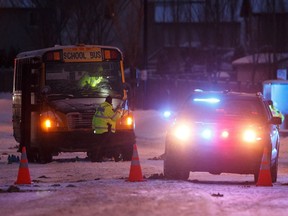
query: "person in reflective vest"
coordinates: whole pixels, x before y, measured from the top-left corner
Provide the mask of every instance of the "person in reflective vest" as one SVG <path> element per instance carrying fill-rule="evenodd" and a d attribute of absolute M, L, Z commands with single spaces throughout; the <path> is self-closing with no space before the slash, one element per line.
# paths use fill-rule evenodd
<path fill-rule="evenodd" d="M 271 111 L 273 116 L 278 117 L 280 117 L 282 120 L 283 123 L 285 118 L 284 116 L 274 105 L 272 100 L 269 100 L 268 103 L 269 103 L 269 107 Z"/>
<path fill-rule="evenodd" d="M 96 161 L 101 163 L 102 159 L 104 148 L 109 146 L 111 141 L 112 140 L 116 130 L 116 122 L 120 117 L 121 119 L 122 112 L 120 108 L 121 107 L 117 107 L 116 111 L 113 110 L 112 101 L 112 97 L 108 96 L 103 103 L 102 102 L 96 110 L 92 120 L 92 128 L 95 135 L 95 141 L 97 142 L 92 151 L 91 161 L 95 162 Z"/>

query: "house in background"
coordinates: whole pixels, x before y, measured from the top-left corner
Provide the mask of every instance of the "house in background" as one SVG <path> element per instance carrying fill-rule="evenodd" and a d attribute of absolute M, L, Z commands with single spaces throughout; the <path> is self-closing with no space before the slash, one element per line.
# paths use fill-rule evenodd
<path fill-rule="evenodd" d="M 247 56 L 237 59 L 232 62 L 232 64 L 237 72 L 237 80 L 243 83 L 250 83 L 254 81 L 254 83 L 262 84 L 263 81 L 271 79 L 277 79 L 277 68 L 284 64 L 279 62 L 283 62 L 283 59 L 287 59 L 288 55 L 288 53 L 258 53 L 256 54 Z M 286 66 L 285 70 L 288 67 Z M 284 77 L 281 78 L 284 79 Z"/>
<path fill-rule="evenodd" d="M 150 73 L 167 74 L 173 75 L 178 74 L 186 74 L 190 75 L 191 79 L 206 80 L 215 77 L 228 70 L 228 73 L 232 75 L 231 58 L 235 55 L 234 51 L 239 45 L 241 34 L 241 21 L 239 17 L 241 5 L 241 1 L 162 1 L 152 0 L 148 2 L 148 31 L 147 35 L 148 39 L 149 67 Z"/>
<path fill-rule="evenodd" d="M 259 86 L 263 80 L 276 78 L 277 68 L 288 50 L 287 38 L 288 32 L 288 4 L 286 0 L 182 0 L 139 0 L 138 4 L 145 4 L 142 39 L 143 44 L 137 44 L 130 50 L 134 51 L 136 46 L 140 54 L 139 59 L 146 59 L 144 65 L 140 60 L 135 67 L 140 69 L 145 68 L 148 72 L 148 79 L 165 76 L 173 80 L 179 79 L 212 82 L 235 82 L 241 85 L 254 85 Z M 68 44 L 67 38 L 73 38 L 72 33 L 76 34 L 80 28 L 75 28 L 75 20 L 68 22 L 65 28 L 63 20 L 59 20 L 62 16 L 54 16 L 55 13 L 59 15 L 68 11 L 67 6 L 60 12 L 54 9 L 32 7 L 31 2 L 26 4 L 19 0 L 20 4 L 16 4 L 17 0 L 13 1 L 2 1 L 0 11 L 1 32 L 0 49 L 0 69 L 13 64 L 13 57 L 20 51 L 36 49 L 55 45 L 55 43 Z M 114 21 L 116 15 L 119 23 L 126 22 L 125 8 L 117 12 L 117 5 L 129 1 L 125 0 L 115 1 L 111 0 L 108 8 L 113 12 L 109 19 L 102 14 L 103 20 L 93 27 L 102 26 L 107 22 L 110 26 Z M 117 45 L 126 53 L 127 49 L 122 43 L 116 31 L 113 36 L 103 43 Z M 106 35 L 98 35 L 100 29 L 96 29 L 93 33 L 94 37 L 92 41 L 82 40 L 88 43 L 97 43 L 98 36 L 105 39 Z M 53 29 L 47 30 L 52 19 L 55 24 Z M 101 0 L 104 6 L 108 1 Z M 87 34 L 82 27 L 82 34 Z M 58 27 L 63 31 L 57 32 Z M 137 1 L 133 0 L 133 5 Z M 69 8 L 70 12 L 74 8 Z M 140 12 L 135 15 L 140 16 Z"/>
<path fill-rule="evenodd" d="M 0 77 L 1 75 L 0 84 L 0 92 L 7 92 L 12 91 L 13 70 L 13 64 L 15 56 L 21 51 L 25 51 L 33 49 L 40 46 L 44 38 L 40 36 L 39 19 L 41 13 L 44 16 L 46 10 L 39 11 L 38 9 L 27 7 L 11 7 L 10 5 L 2 6 L 0 9 L 0 39 Z"/>
<path fill-rule="evenodd" d="M 288 36 L 288 14 L 287 1 L 267 1 L 266 4 L 259 4 L 253 5 L 248 3 L 254 1 L 243 0 L 244 7 L 246 7 L 246 12 L 242 14 L 243 18 L 243 28 L 244 26 L 243 37 L 244 41 L 247 41 L 247 54 L 237 59 L 232 62 L 233 67 L 237 74 L 237 81 L 244 83 L 250 83 L 253 85 L 262 85 L 262 82 L 266 80 L 277 79 L 277 71 L 279 67 L 283 69 L 283 60 L 287 59 L 288 53 L 287 34 Z M 270 3 L 270 7 L 267 7 L 268 3 Z"/>
<path fill-rule="evenodd" d="M 39 20 L 40 14 L 44 17 L 45 10 L 39 12 L 39 9 L 31 8 L 21 8 L 8 7 L 4 8 L 0 8 L 0 23 L 1 21 L 0 29 L 1 35 L 0 46 L 1 52 L 0 56 L 2 65 L 7 64 L 3 59 L 11 58 L 11 55 L 15 57 L 15 56 L 21 49 L 21 51 L 34 49 L 35 47 L 40 46 L 43 39 L 41 35 L 39 24 Z"/>
<path fill-rule="evenodd" d="M 149 62 L 150 72 L 161 74 L 190 74 L 191 79 L 214 80 L 212 79 L 221 80 L 220 74 L 229 74 L 229 80 L 238 82 L 240 84 L 254 86 L 254 84 L 257 89 L 263 80 L 276 78 L 277 65 L 282 59 L 286 57 L 285 53 L 288 51 L 287 37 L 288 33 L 288 5 L 286 1 L 282 0 L 255 0 L 221 1 L 217 0 L 211 1 L 174 1 L 164 0 L 160 1 L 154 0 L 150 0 L 148 10 L 148 32 Z"/>

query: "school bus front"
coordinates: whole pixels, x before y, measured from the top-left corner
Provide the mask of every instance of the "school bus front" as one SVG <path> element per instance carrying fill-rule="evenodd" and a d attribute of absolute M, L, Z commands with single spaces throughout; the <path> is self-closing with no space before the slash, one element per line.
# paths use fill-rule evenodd
<path fill-rule="evenodd" d="M 13 98 L 13 119 L 14 137 L 20 144 L 24 144 L 20 133 L 28 126 L 30 135 L 27 149 L 28 158 L 32 161 L 48 162 L 52 160 L 52 156 L 61 152 L 72 152 L 83 151 L 89 153 L 92 147 L 97 144 L 92 129 L 92 118 L 96 109 L 105 99 L 109 94 L 113 99 L 113 107 L 123 102 L 123 116 L 118 121 L 116 125 L 116 138 L 113 143 L 115 152 L 122 155 L 123 159 L 127 160 L 131 159 L 133 148 L 133 144 L 135 144 L 134 123 L 133 113 L 129 110 L 129 106 L 126 91 L 123 87 L 125 80 L 123 66 L 123 59 L 122 54 L 119 49 L 113 47 L 93 46 L 58 46 L 56 47 L 22 53 L 19 54 L 15 60 Z M 38 68 L 28 71 L 20 70 L 26 65 L 33 64 L 33 60 L 38 57 Z M 33 78 L 28 87 L 29 91 L 24 91 L 25 85 L 24 79 L 26 73 L 33 73 Z M 21 124 L 24 114 L 29 112 L 29 126 Z M 24 96 L 30 103 L 23 103 Z M 25 109 L 30 105 L 30 109 Z"/>

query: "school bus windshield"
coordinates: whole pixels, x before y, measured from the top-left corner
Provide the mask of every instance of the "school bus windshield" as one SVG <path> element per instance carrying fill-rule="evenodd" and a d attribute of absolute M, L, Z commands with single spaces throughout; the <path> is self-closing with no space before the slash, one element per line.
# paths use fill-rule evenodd
<path fill-rule="evenodd" d="M 54 94 L 71 94 L 75 97 L 96 97 L 100 95 L 105 95 L 109 94 L 115 96 L 123 94 L 122 86 L 122 82 L 120 66 L 119 62 L 100 62 L 70 63 L 50 62 L 46 62 L 46 86 L 49 86 L 51 89 L 49 93 Z"/>

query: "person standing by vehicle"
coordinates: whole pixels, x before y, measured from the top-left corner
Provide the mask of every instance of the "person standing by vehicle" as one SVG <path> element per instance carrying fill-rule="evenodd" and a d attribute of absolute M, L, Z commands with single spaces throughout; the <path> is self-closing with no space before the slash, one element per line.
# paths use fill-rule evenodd
<path fill-rule="evenodd" d="M 92 127 L 93 131 L 97 138 L 96 137 L 96 142 L 97 142 L 92 151 L 91 161 L 94 162 L 101 162 L 104 152 L 104 150 L 110 147 L 111 140 L 112 140 L 115 134 L 116 122 L 121 116 L 122 112 L 119 105 L 116 109 L 116 111 L 113 110 L 112 102 L 112 98 L 111 96 L 107 96 L 104 102 L 100 104 L 98 108 L 97 108 L 92 120 Z"/>
<path fill-rule="evenodd" d="M 278 117 L 280 117 L 283 123 L 285 118 L 284 116 L 274 105 L 272 100 L 269 100 L 268 102 L 270 110 L 271 110 L 273 116 Z"/>

